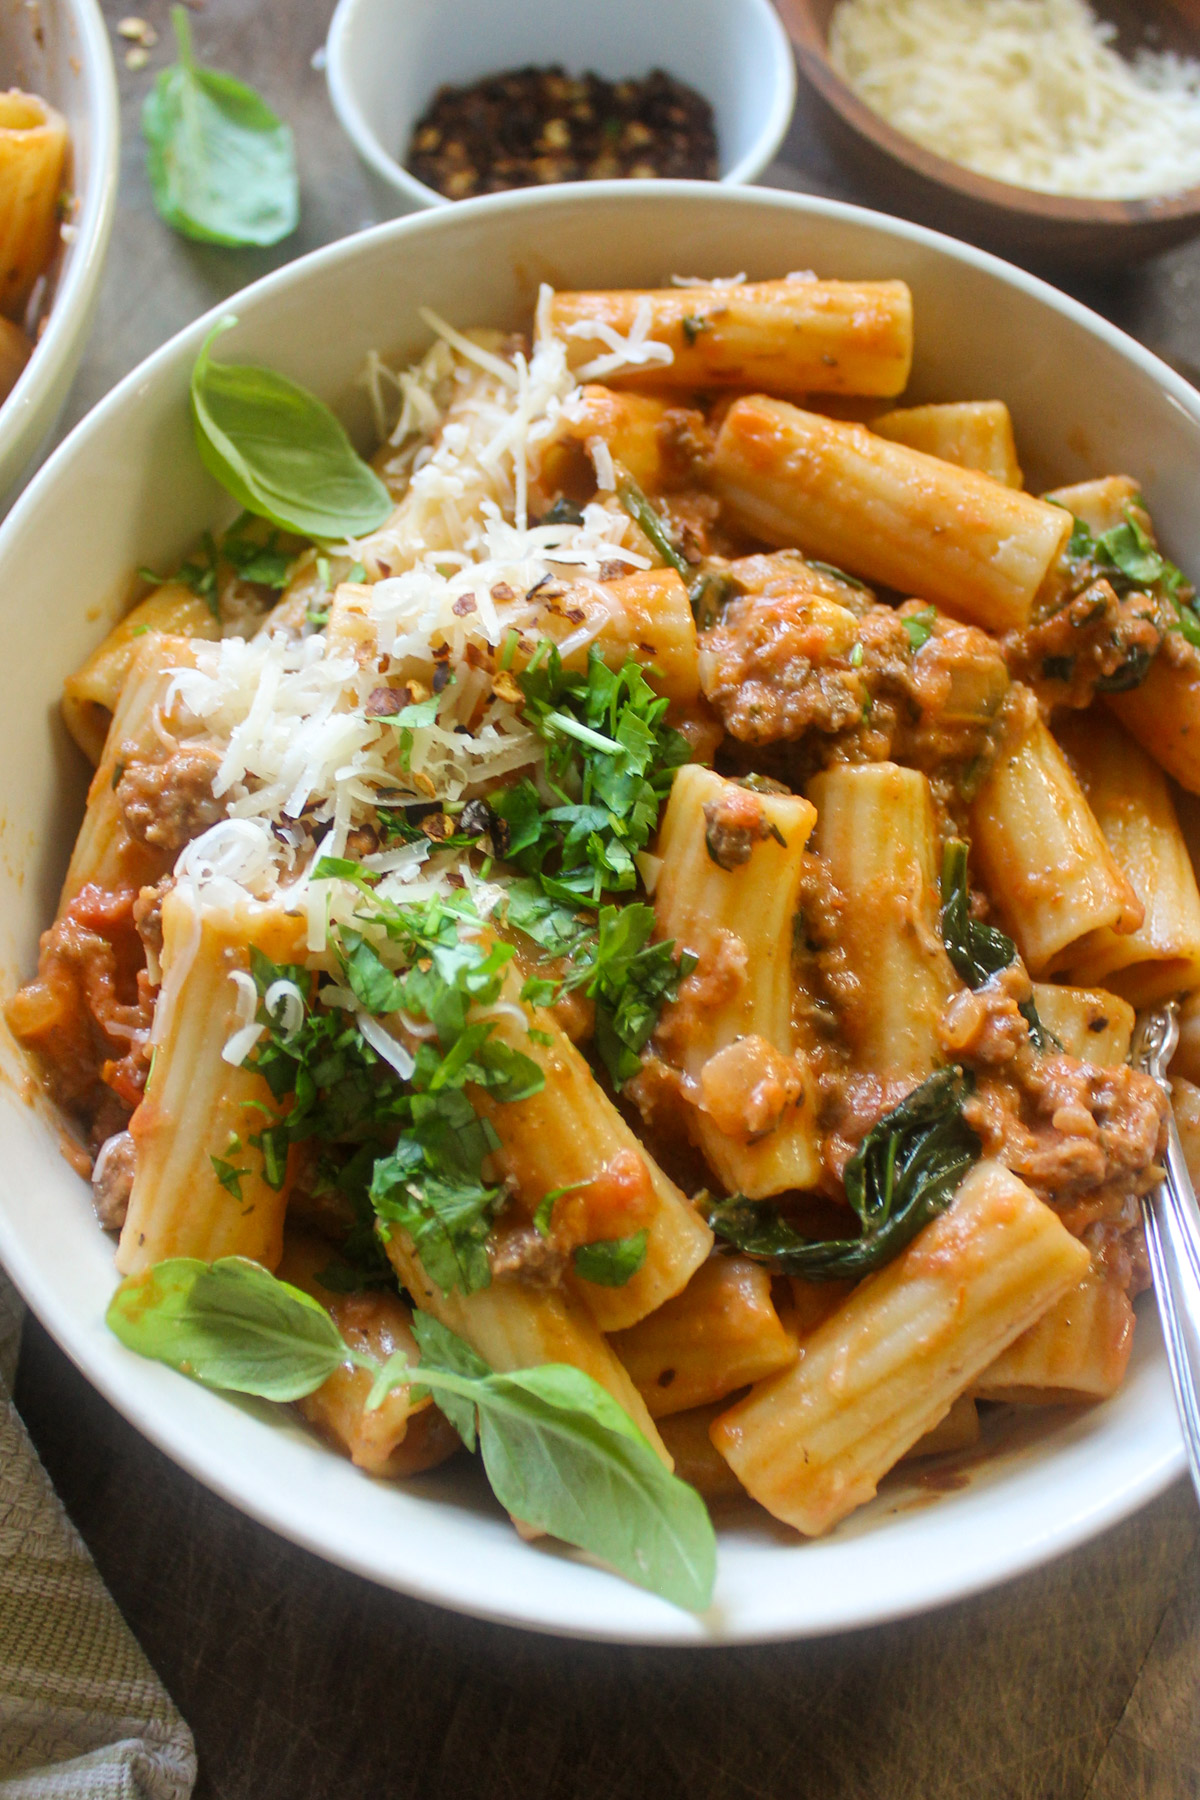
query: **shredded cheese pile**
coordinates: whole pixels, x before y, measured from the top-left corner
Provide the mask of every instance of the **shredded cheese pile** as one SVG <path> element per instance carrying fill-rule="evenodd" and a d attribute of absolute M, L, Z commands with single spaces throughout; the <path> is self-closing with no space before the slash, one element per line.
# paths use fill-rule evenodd
<path fill-rule="evenodd" d="M 833 67 L 869 106 L 906 135 L 944 157 L 995 179 L 1046 192 L 1092 198 L 1129 198 L 1166 195 L 1200 183 L 1200 61 L 1145 48 L 1129 63 L 1112 46 L 1115 28 L 1097 19 L 1085 0 L 839 0 L 831 21 L 828 46 Z"/>
<path fill-rule="evenodd" d="M 200 906 L 281 895 L 291 911 L 307 913 L 309 951 L 323 952 L 331 922 L 354 917 L 355 890 L 338 879 L 313 876 L 318 859 L 343 857 L 351 832 L 384 805 L 396 809 L 470 799 L 517 771 L 539 776 L 545 748 L 521 715 L 521 694 L 494 674 L 508 639 L 532 646 L 543 633 L 546 583 L 571 582 L 575 605 L 559 647 L 564 656 L 582 652 L 612 614 L 612 600 L 590 606 L 587 589 L 613 562 L 631 570 L 651 567 L 648 543 L 612 494 L 611 459 L 596 458 L 601 493 L 576 522 L 529 524 L 528 491 L 555 426 L 579 414 L 579 386 L 560 340 L 539 329 L 531 355 L 499 345 L 498 334 L 465 335 L 427 314 L 438 338 L 418 365 L 395 374 L 374 356 L 363 374 L 382 433 L 395 452 L 386 473 L 403 491 L 390 518 L 370 537 L 334 547 L 330 554 L 358 564 L 365 579 L 338 585 L 324 631 L 310 619 L 278 629 L 273 615 L 256 635 L 195 644 L 195 665 L 175 672 L 160 714 L 163 733 L 203 737 L 222 752 L 212 789 L 226 804 L 228 816 L 185 847 L 174 872 Z M 462 857 L 422 841 L 399 843 L 361 857 L 384 899 L 422 900 L 452 887 L 472 887 L 482 916 L 498 901 Z M 371 709 L 375 689 L 402 683 L 437 698 L 434 716 L 405 730 L 400 761 L 396 725 Z M 605 361 L 618 366 L 671 359 L 670 347 L 652 343 L 640 318 L 626 340 L 614 337 Z"/>

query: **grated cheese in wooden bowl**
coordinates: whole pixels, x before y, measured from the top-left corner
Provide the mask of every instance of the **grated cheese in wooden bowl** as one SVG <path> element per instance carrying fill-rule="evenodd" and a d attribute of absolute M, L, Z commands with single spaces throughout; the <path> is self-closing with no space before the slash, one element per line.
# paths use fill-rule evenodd
<path fill-rule="evenodd" d="M 839 0 L 830 21 L 829 53 L 832 66 L 866 104 L 919 144 L 978 173 L 1031 189 L 1080 197 L 1122 199 L 1171 194 L 1200 183 L 1200 61 L 1171 52 L 1142 49 L 1128 62 L 1113 46 L 1115 27 L 1097 18 L 1085 0 Z"/>

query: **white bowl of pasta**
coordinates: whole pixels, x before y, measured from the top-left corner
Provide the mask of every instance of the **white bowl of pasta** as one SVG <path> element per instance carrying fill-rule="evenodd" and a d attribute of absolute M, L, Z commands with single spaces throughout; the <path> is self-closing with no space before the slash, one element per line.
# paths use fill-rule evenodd
<path fill-rule="evenodd" d="M 377 1581 L 469 1613 L 569 1635 L 696 1644 L 812 1635 L 915 1612 L 1025 1570 L 1114 1523 L 1178 1474 L 1183 1459 L 1152 1303 L 1138 1302 L 1137 1194 L 1151 1180 L 1162 1102 L 1126 1064 L 1133 1006 L 1197 983 L 1200 903 L 1178 823 L 1187 785 L 1194 615 L 1175 565 L 1199 566 L 1200 404 L 1186 384 L 1118 332 L 1028 275 L 913 226 L 808 197 L 611 185 L 475 201 L 368 232 L 280 271 L 163 347 L 75 430 L 0 528 L 12 703 L 0 783 L 8 1008 L 0 1253 L 34 1310 L 105 1395 L 178 1462 L 272 1528 Z M 544 1541 L 523 1542 L 455 1442 L 478 1436 L 494 1494 Z M 57 710 L 67 675 L 67 724 L 97 766 L 82 832 L 84 767 Z M 663 1450 L 714 1499 L 716 1546 L 695 1492 L 666 1474 Z M 28 1048 L 74 1117 L 68 1131 L 29 1073 Z M 335 406 L 375 471 L 354 456 L 313 394 Z"/>
<path fill-rule="evenodd" d="M 61 412 L 91 325 L 115 207 L 119 143 L 116 84 L 106 28 L 95 0 L 56 0 L 48 6 L 6 8 L 0 25 L 0 137 L 0 237 L 4 266 L 0 311 L 0 497 L 6 494 L 42 449 Z"/>

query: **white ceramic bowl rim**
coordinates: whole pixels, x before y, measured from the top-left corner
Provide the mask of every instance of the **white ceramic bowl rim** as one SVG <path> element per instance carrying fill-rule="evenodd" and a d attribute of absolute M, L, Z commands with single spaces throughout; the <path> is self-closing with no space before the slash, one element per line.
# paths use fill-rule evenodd
<path fill-rule="evenodd" d="M 1155 1453 L 1116 1482 L 1091 1492 L 1065 1518 L 1050 1507 L 1031 1524 L 1027 1510 L 999 1499 L 998 1520 L 1021 1531 L 1015 1543 L 999 1532 L 990 1558 L 964 1557 L 953 1550 L 918 1568 L 887 1566 L 884 1587 L 795 1612 L 786 1608 L 751 1626 L 693 1619 L 575 1562 L 570 1573 L 608 1585 L 587 1588 L 587 1618 L 576 1617 L 576 1587 L 549 1602 L 531 1567 L 528 1584 L 507 1582 L 502 1597 L 491 1594 L 480 1576 L 494 1550 L 454 1536 L 453 1507 L 437 1508 L 421 1554 L 400 1548 L 388 1572 L 372 1564 L 353 1531 L 342 1530 L 284 1484 L 263 1482 L 245 1456 L 246 1430 L 260 1431 L 253 1407 L 201 1392 L 212 1437 L 178 1422 L 170 1399 L 180 1378 L 154 1365 L 137 1364 L 146 1377 L 133 1387 L 124 1379 L 133 1358 L 111 1339 L 98 1361 L 90 1323 L 61 1306 L 50 1271 L 26 1247 L 0 1208 L 0 1256 L 28 1303 L 87 1378 L 144 1435 L 223 1498 L 307 1549 L 370 1579 L 382 1580 L 415 1597 L 493 1621 L 569 1636 L 646 1644 L 709 1645 L 794 1639 L 867 1626 L 941 1606 L 1038 1567 L 1116 1523 L 1162 1492 L 1185 1468 L 1182 1445 L 1173 1431 L 1160 1432 Z M 714 195 L 713 184 L 676 182 L 637 187 L 614 181 L 574 191 L 561 187 L 498 195 L 391 222 L 317 251 L 265 277 L 185 328 L 126 377 L 71 433 L 27 489 L 0 530 L 0 572 L 13 541 L 80 449 L 178 359 L 193 356 L 217 318 L 236 308 L 243 316 L 322 269 L 355 259 L 376 244 L 460 229 L 472 216 L 555 207 L 621 202 L 632 210 L 665 199 L 683 208 Z M 780 193 L 725 190 L 723 208 L 773 209 L 798 220 L 815 217 L 862 226 L 958 260 L 1026 294 L 1074 322 L 1143 372 L 1199 430 L 1200 396 L 1168 367 L 1119 330 L 1036 278 L 988 254 L 912 224 L 825 199 Z M 338 1460 L 317 1449 L 304 1468 L 319 1489 L 322 1463 Z M 360 1477 L 366 1496 L 393 1491 Z M 521 1545 L 520 1552 L 553 1569 L 553 1561 Z M 1142 1319 L 1141 1333 L 1157 1336 L 1153 1315 Z M 870 1555 L 873 1546 L 868 1535 L 856 1541 Z"/>
<path fill-rule="evenodd" d="M 418 179 L 397 159 L 388 154 L 367 121 L 346 68 L 346 47 L 360 0 L 339 0 L 326 40 L 326 75 L 331 104 L 360 157 L 390 188 L 426 207 L 462 206 Z M 771 98 L 752 148 L 718 178 L 720 186 L 750 183 L 767 167 L 788 130 L 796 100 L 797 80 L 795 59 L 789 37 L 771 0 L 738 0 L 756 15 L 759 26 L 773 46 L 775 77 Z M 523 194 L 540 190 L 522 189 Z"/>
<path fill-rule="evenodd" d="M 65 258 L 44 331 L 0 415 L 0 444 L 19 430 L 21 417 L 35 406 L 43 390 L 52 384 L 63 364 L 79 347 L 75 341 L 89 315 L 101 276 L 117 197 L 116 160 L 119 143 L 119 105 L 108 31 L 96 0 L 73 0 L 68 12 L 79 28 L 81 73 L 85 86 L 90 143 L 88 175 L 77 218 L 72 221 L 76 233 Z"/>

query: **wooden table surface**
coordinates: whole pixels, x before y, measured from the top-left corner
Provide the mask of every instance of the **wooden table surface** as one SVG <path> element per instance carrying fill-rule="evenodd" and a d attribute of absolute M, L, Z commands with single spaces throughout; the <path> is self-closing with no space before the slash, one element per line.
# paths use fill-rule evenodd
<path fill-rule="evenodd" d="M 1200 1511 L 1182 1484 L 1130 1522 L 1055 1565 L 981 1598 L 911 1622 L 800 1646 L 683 1653 L 570 1644 L 467 1621 L 377 1589 L 286 1544 L 219 1501 L 149 1446 L 89 1388 L 33 1321 L 28 1323 L 16 1397 L 48 1470 L 115 1597 L 197 1736 L 203 1800 L 458 1800 L 669 1800 L 742 1800 L 1175 1800 L 1200 1794 Z M 326 33 L 331 0 L 196 0 L 195 34 L 202 59 L 250 79 L 295 126 L 303 186 L 303 223 L 297 236 L 271 252 L 233 252 L 187 244 L 158 223 L 148 202 L 137 114 L 154 71 L 170 58 L 164 36 L 141 72 L 120 67 L 125 141 L 120 207 L 97 326 L 65 422 L 71 424 L 162 339 L 215 302 L 281 262 L 372 221 L 368 193 L 311 62 Z M 1200 365 L 1200 246 L 1176 253 L 1082 297 L 1181 362 Z M 871 201 L 842 177 L 812 131 L 803 101 L 771 183 Z M 167 6 L 155 0 L 139 10 L 164 34 Z M 132 0 L 103 0 L 113 28 Z"/>

